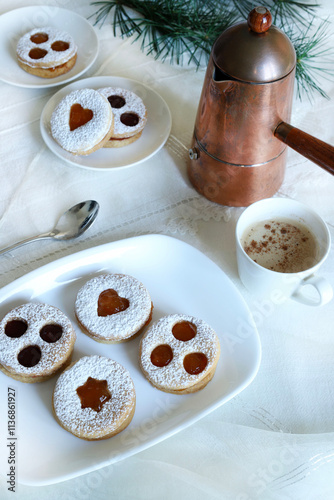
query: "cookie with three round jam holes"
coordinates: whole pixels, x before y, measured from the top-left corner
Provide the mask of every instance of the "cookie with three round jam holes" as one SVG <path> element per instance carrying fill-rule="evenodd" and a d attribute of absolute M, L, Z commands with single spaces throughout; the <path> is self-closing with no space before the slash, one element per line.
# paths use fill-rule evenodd
<path fill-rule="evenodd" d="M 68 94 L 58 103 L 51 116 L 50 122 L 52 138 L 65 150 L 76 155 L 87 155 L 102 147 L 109 139 L 113 132 L 114 124 L 113 114 L 111 108 L 107 99 L 98 92 L 92 89 L 79 89 Z"/>
<path fill-rule="evenodd" d="M 150 323 L 152 318 L 153 306 L 149 292 L 141 282 L 132 276 L 121 274 L 103 274 L 91 279 L 82 286 L 78 292 L 75 304 L 75 312 L 78 322 L 84 333 L 100 343 L 115 343 L 127 341 L 140 334 L 143 328 Z"/>
<path fill-rule="evenodd" d="M 147 111 L 144 103 L 141 98 L 132 91 L 120 88 L 106 87 L 97 90 L 108 99 L 114 115 L 114 130 L 112 136 L 103 147 L 114 148 L 123 147 L 132 143 L 139 139 L 147 122 Z"/>
<path fill-rule="evenodd" d="M 29 73 L 42 78 L 54 78 L 70 71 L 76 63 L 77 55 L 77 47 L 72 36 L 68 33 L 52 27 L 45 27 L 41 28 L 36 28 L 30 31 L 21 37 L 18 42 L 16 52 L 18 63 L 22 69 Z"/>
<path fill-rule="evenodd" d="M 33 383 L 47 380 L 66 367 L 70 363 L 76 337 L 75 332 L 69 319 L 58 308 L 42 303 L 26 303 L 8 312 L 0 323 L 0 369 L 7 375 L 22 382 Z"/>
<path fill-rule="evenodd" d="M 176 314 L 163 317 L 149 328 L 141 340 L 139 354 L 140 366 L 145 376 L 153 386 L 162 391 L 175 394 L 186 394 L 196 392 L 204 388 L 213 377 L 220 355 L 220 344 L 216 332 L 202 320 L 188 315 Z"/>
<path fill-rule="evenodd" d="M 53 409 L 56 420 L 65 430 L 82 439 L 89 440 L 98 440 L 110 438 L 125 429 L 132 420 L 135 410 L 136 397 L 134 384 L 129 372 L 121 365 L 115 361 L 108 358 L 96 355 L 97 356 L 86 356 L 71 365 L 61 374 L 56 383 L 53 395 Z"/>

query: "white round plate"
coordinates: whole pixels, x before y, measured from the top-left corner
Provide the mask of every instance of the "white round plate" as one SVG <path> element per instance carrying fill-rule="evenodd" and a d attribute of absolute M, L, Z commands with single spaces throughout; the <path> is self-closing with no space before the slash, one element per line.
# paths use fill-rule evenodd
<path fill-rule="evenodd" d="M 19 8 L 8 12 L 0 16 L 0 58 L 1 62 L 0 71 L 0 80 L 16 86 L 28 88 L 42 88 L 51 87 L 63 84 L 77 78 L 87 71 L 96 59 L 98 52 L 98 39 L 94 29 L 88 21 L 80 15 L 68 10 L 51 6 L 36 6 Z M 54 27 L 66 31 L 73 37 L 78 48 L 77 60 L 74 67 L 67 73 L 56 78 L 50 79 L 41 78 L 26 72 L 18 65 L 16 57 L 16 48 L 18 40 L 26 33 L 36 27 L 45 27 L 47 26 Z"/>
<path fill-rule="evenodd" d="M 167 140 L 171 129 L 171 113 L 166 103 L 160 95 L 140 82 L 120 77 L 103 76 L 89 78 L 74 82 L 58 91 L 47 103 L 42 112 L 40 126 L 42 136 L 49 149 L 59 157 L 71 164 L 82 168 L 107 170 L 132 166 L 141 162 L 151 157 L 161 149 Z M 104 87 L 119 87 L 133 91 L 142 99 L 147 109 L 147 122 L 141 137 L 135 142 L 123 148 L 102 148 L 89 155 L 74 155 L 61 148 L 51 136 L 50 121 L 53 110 L 64 96 L 75 90 L 86 88 L 98 89 Z"/>

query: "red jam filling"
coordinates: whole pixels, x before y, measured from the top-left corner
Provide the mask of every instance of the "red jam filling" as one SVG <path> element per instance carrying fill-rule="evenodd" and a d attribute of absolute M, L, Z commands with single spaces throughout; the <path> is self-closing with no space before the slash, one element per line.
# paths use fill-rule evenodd
<path fill-rule="evenodd" d="M 25 321 L 21 320 L 11 320 L 6 324 L 5 329 L 5 335 L 11 338 L 18 338 L 22 336 L 26 331 L 28 327 L 27 323 Z"/>
<path fill-rule="evenodd" d="M 45 342 L 50 343 L 54 343 L 58 341 L 61 337 L 63 332 L 63 328 L 60 325 L 56 324 L 47 324 L 42 327 L 40 331 L 40 336 Z"/>
<path fill-rule="evenodd" d="M 116 95 L 112 95 L 108 97 L 108 100 L 112 108 L 116 108 L 117 109 L 121 108 L 125 105 L 126 101 L 125 100 L 122 96 Z"/>
<path fill-rule="evenodd" d="M 136 126 L 139 122 L 139 117 L 136 113 L 130 112 L 126 112 L 121 115 L 120 120 L 123 124 L 127 126 L 132 127 Z"/>
<path fill-rule="evenodd" d="M 23 366 L 29 368 L 34 366 L 37 365 L 41 358 L 41 351 L 38 345 L 31 345 L 21 350 L 18 354 L 17 358 L 19 363 Z"/>

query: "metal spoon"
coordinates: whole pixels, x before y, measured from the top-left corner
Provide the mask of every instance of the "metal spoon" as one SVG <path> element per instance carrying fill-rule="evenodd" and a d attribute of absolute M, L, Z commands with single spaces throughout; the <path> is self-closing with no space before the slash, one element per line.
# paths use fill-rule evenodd
<path fill-rule="evenodd" d="M 51 238 L 57 240 L 67 240 L 75 238 L 84 233 L 93 223 L 99 211 L 99 204 L 93 200 L 89 200 L 77 204 L 69 209 L 62 215 L 53 229 L 49 232 L 41 234 L 37 236 L 31 237 L 16 243 L 0 250 L 0 255 L 21 246 L 36 240 Z"/>

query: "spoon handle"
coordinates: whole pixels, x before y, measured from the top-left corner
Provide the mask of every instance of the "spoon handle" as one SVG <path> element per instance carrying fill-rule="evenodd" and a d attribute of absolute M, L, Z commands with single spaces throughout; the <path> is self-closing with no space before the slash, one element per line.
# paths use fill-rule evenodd
<path fill-rule="evenodd" d="M 13 244 L 0 250 L 0 255 L 27 244 L 31 242 L 36 240 L 43 239 L 51 238 L 53 237 L 51 233 L 45 233 L 38 236 L 36 236 L 30 237 L 19 242 Z"/>

